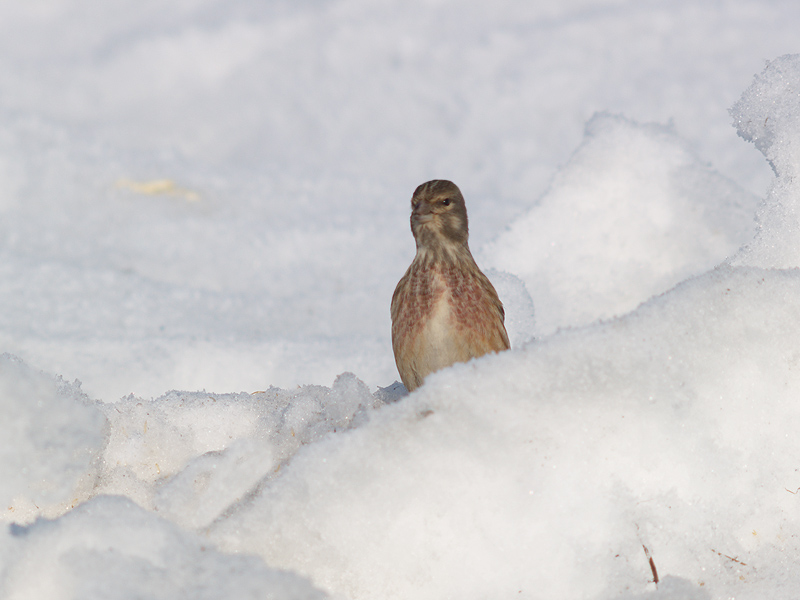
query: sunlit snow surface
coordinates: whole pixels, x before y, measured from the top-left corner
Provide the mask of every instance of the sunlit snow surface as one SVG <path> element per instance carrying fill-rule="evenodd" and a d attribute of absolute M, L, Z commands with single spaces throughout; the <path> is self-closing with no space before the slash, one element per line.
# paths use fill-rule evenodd
<path fill-rule="evenodd" d="M 188 0 L 169 2 L 44 1 L 0 6 L 0 353 L 0 599 L 430 598 L 635 599 L 796 598 L 800 583 L 800 348 L 800 147 L 800 59 L 797 46 L 800 11 L 795 1 L 641 2 L 575 0 L 547 3 Z M 405 398 L 396 387 L 389 333 L 388 299 L 413 255 L 407 204 L 415 185 L 436 176 L 456 180 L 468 200 L 472 251 L 504 299 L 513 350 L 439 372 Z"/>

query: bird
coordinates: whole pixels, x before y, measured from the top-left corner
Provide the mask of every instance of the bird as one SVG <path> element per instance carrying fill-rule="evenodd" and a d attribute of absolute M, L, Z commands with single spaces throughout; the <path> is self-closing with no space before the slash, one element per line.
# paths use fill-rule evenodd
<path fill-rule="evenodd" d="M 458 187 L 449 180 L 432 180 L 418 186 L 412 195 L 410 224 L 416 244 L 416 254 L 411 264 L 397 285 L 391 300 L 392 343 L 395 360 L 402 382 L 410 392 L 421 386 L 428 375 L 453 364 L 511 348 L 504 323 L 505 315 L 503 306 L 494 287 L 475 262 L 468 245 L 468 221 L 465 200 Z"/>

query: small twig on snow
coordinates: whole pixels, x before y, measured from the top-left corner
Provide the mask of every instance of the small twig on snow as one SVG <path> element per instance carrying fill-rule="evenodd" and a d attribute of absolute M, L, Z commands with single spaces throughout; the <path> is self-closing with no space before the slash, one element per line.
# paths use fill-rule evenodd
<path fill-rule="evenodd" d="M 649 563 L 653 577 L 653 581 L 657 586 L 659 582 L 659 579 L 656 567 L 653 559 L 647 547 L 643 544 L 642 546 L 644 550 L 645 555 L 649 562 Z"/>

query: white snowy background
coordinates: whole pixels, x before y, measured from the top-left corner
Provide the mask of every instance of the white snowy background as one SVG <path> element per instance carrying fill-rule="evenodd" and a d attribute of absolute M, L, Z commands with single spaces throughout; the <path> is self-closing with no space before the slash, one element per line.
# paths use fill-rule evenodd
<path fill-rule="evenodd" d="M 794 0 L 499 0 L 495 2 L 338 0 L 38 0 L 0 3 L 0 354 L 0 599 L 256 599 L 540 599 L 635 600 L 792 599 L 800 596 L 800 141 L 800 56 L 800 5 Z M 467 197 L 473 253 L 504 299 L 513 350 L 443 370 L 412 395 L 397 398 L 390 338 L 389 299 L 415 251 L 407 217 L 415 185 L 434 177 L 455 180 Z"/>

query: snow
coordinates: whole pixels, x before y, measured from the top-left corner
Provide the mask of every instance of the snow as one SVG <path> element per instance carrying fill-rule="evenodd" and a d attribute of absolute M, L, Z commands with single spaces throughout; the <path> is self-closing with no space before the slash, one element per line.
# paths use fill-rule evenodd
<path fill-rule="evenodd" d="M 97 476 L 97 462 L 103 453 L 107 423 L 102 414 L 74 384 L 69 384 L 60 379 L 37 372 L 15 357 L 5 354 L 0 357 L 0 420 L 3 424 L 3 442 L 0 448 L 0 499 L 8 509 L 6 517 L 13 519 L 24 518 L 25 510 L 46 514 L 59 514 L 72 507 L 78 498 L 90 492 Z"/>
<path fill-rule="evenodd" d="M 102 496 L 85 503 L 55 521 L 40 520 L 28 527 L 12 526 L 2 542 L 4 597 L 10 600 L 37 598 L 67 599 L 71 598 L 100 599 L 148 598 L 157 599 L 192 598 L 202 599 L 233 598 L 257 599 L 267 597 L 294 599 L 321 599 L 327 596 L 296 575 L 270 569 L 254 557 L 224 555 L 209 547 L 203 539 L 184 530 L 122 497 Z"/>
<path fill-rule="evenodd" d="M 520 276 L 535 300 L 537 333 L 547 335 L 562 327 L 584 325 L 633 310 L 642 300 L 668 289 L 691 275 L 706 271 L 734 253 L 754 235 L 753 215 L 759 203 L 756 196 L 748 193 L 692 155 L 686 144 L 670 128 L 653 124 L 641 125 L 619 116 L 597 114 L 588 122 L 584 142 L 555 178 L 549 190 L 529 212 L 518 219 L 483 251 L 489 264 Z"/>
<path fill-rule="evenodd" d="M 790 0 L 518 2 L 328 0 L 324 2 L 44 0 L 0 5 L 0 353 L 0 573 L 1 598 L 473 598 L 660 599 L 795 598 L 798 587 L 800 368 L 800 240 L 797 202 L 800 66 L 796 43 L 800 9 Z M 465 194 L 471 223 L 471 248 L 505 303 L 512 350 L 442 370 L 409 396 L 397 385 L 389 335 L 388 300 L 415 251 L 408 224 L 410 194 L 419 183 L 435 177 L 453 179 Z"/>
<path fill-rule="evenodd" d="M 800 332 L 800 304 L 786 300 L 800 295 L 800 276 L 794 272 L 721 267 L 659 296 L 625 317 L 565 333 L 513 352 L 439 372 L 413 397 L 377 413 L 370 424 L 341 439 L 330 438 L 299 453 L 286 474 L 247 503 L 242 511 L 212 528 L 211 535 L 223 548 L 265 555 L 267 563 L 304 572 L 325 588 L 353 597 L 415 597 L 502 596 L 594 598 L 632 597 L 654 587 L 643 545 L 652 554 L 660 575 L 681 579 L 694 599 L 706 588 L 715 597 L 792 597 L 796 588 L 798 454 L 800 371 L 795 340 Z"/>
<path fill-rule="evenodd" d="M 800 59 L 796 56 L 785 56 L 770 63 L 732 108 L 731 113 L 740 135 L 745 139 L 753 142 L 772 167 L 776 176 L 768 191 L 766 200 L 758 215 L 759 226 L 758 235 L 735 260 L 735 264 L 745 264 L 776 268 L 790 268 L 800 266 L 800 244 L 795 233 L 800 222 L 797 215 L 798 203 L 798 185 L 795 180 L 800 172 L 800 151 L 797 140 L 800 135 L 800 122 L 797 118 L 797 100 L 800 95 L 800 84 L 794 75 L 800 66 Z"/>

